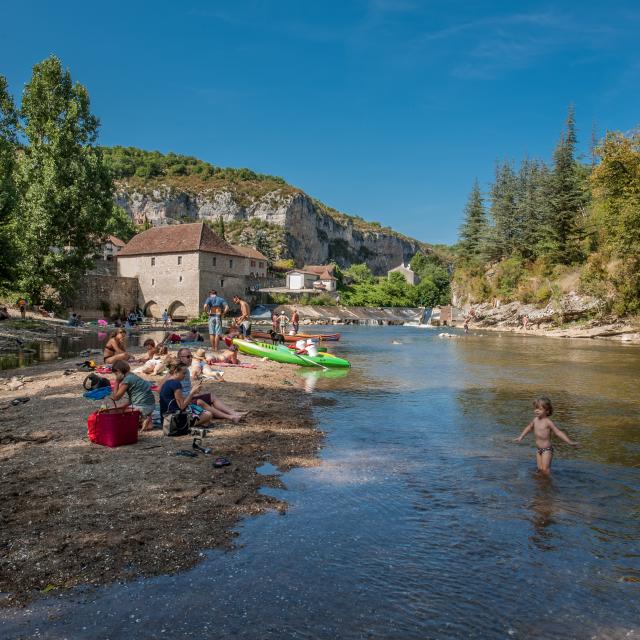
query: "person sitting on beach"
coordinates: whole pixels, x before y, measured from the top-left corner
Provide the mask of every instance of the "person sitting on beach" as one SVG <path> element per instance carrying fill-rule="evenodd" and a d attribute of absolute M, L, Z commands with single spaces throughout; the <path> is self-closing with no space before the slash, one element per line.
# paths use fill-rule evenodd
<path fill-rule="evenodd" d="M 158 345 L 154 347 L 154 355 L 145 361 L 143 365 L 135 369 L 135 373 L 142 373 L 152 375 L 160 375 L 168 365 L 172 359 L 166 346 L 162 345 Z M 148 353 L 140 359 L 144 359 Z"/>
<path fill-rule="evenodd" d="M 199 333 L 198 329 L 194 327 L 189 330 L 189 332 L 183 337 L 183 341 L 194 342 L 203 342 L 204 340 L 203 336 Z"/>
<path fill-rule="evenodd" d="M 122 328 L 115 329 L 117 330 L 112 331 L 104 347 L 103 356 L 105 364 L 113 364 L 118 361 L 126 361 L 130 359 L 130 355 L 126 350 L 126 345 L 125 341 L 126 337 L 126 330 Z"/>
<path fill-rule="evenodd" d="M 155 398 L 151 389 L 151 383 L 130 372 L 130 366 L 127 362 L 121 361 L 116 361 L 112 367 L 112 371 L 115 375 L 115 385 L 113 391 L 113 397 L 116 401 L 122 398 L 126 394 L 128 397 L 128 401 L 118 406 L 126 406 L 130 405 L 134 409 L 139 411 L 143 420 L 141 427 L 142 431 L 147 431 L 152 429 L 152 415 L 155 408 Z"/>
<path fill-rule="evenodd" d="M 196 396 L 200 391 L 200 385 L 193 386 L 188 393 L 184 393 L 182 384 L 185 377 L 188 373 L 188 366 L 183 361 L 172 365 L 169 375 L 162 385 L 159 392 L 161 418 L 163 421 L 166 414 L 174 413 L 180 411 L 190 410 L 191 414 L 198 418 L 197 426 L 202 426 L 207 424 L 211 421 L 213 416 L 211 412 L 205 409 L 201 404 L 194 402 Z"/>
<path fill-rule="evenodd" d="M 205 377 L 220 380 L 222 379 L 222 372 L 212 369 L 206 355 L 206 352 L 204 348 L 199 348 L 192 355 L 192 363 L 190 369 L 190 374 L 192 379 L 195 380 Z"/>
<path fill-rule="evenodd" d="M 219 399 L 212 394 L 204 394 L 200 396 L 196 395 L 191 398 L 198 406 L 207 411 L 217 418 L 227 419 L 233 422 L 238 422 L 249 412 L 239 412 L 229 407 Z M 192 390 L 192 386 L 191 377 L 189 369 L 192 362 L 192 355 L 189 349 L 183 348 L 178 351 L 178 364 L 183 364 L 186 368 L 185 375 L 181 378 L 182 390 L 184 396 L 189 395 Z M 160 391 L 162 391 L 163 386 L 171 376 L 167 376 L 160 385 Z"/>
<path fill-rule="evenodd" d="M 552 461 L 554 448 L 551 443 L 551 434 L 552 432 L 563 441 L 572 446 L 579 446 L 577 442 L 572 441 L 569 437 L 552 422 L 549 417 L 553 414 L 553 409 L 551 401 L 548 397 L 540 396 L 533 401 L 534 413 L 535 417 L 525 428 L 518 438 L 513 441 L 520 443 L 525 436 L 533 430 L 537 449 L 536 459 L 538 470 L 545 475 L 549 475 Z"/>
<path fill-rule="evenodd" d="M 213 353 L 208 359 L 208 364 L 223 363 L 238 365 L 239 363 L 237 355 L 238 350 L 235 345 L 231 344 L 228 349 L 225 349 L 219 353 Z"/>
<path fill-rule="evenodd" d="M 1 306 L 0 309 L 0 320 L 4 320 L 9 319 L 10 315 L 7 307 L 5 306 Z"/>
<path fill-rule="evenodd" d="M 152 359 L 156 356 L 156 350 L 157 346 L 154 340 L 149 338 L 144 341 L 143 346 L 146 351 L 143 355 L 138 357 L 139 361 L 146 362 Z"/>

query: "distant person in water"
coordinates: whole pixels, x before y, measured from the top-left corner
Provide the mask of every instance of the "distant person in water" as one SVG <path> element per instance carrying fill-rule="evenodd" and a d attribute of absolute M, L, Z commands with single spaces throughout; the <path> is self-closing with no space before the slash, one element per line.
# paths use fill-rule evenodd
<path fill-rule="evenodd" d="M 297 309 L 294 309 L 291 319 L 292 330 L 294 331 L 294 334 L 297 334 L 299 329 L 299 314 Z"/>
<path fill-rule="evenodd" d="M 561 430 L 554 424 L 550 417 L 553 413 L 553 409 L 551 401 L 548 397 L 540 396 L 533 401 L 534 413 L 535 417 L 524 429 L 515 442 L 520 443 L 529 432 L 533 431 L 537 448 L 536 459 L 538 470 L 545 475 L 549 475 L 553 456 L 554 449 L 551 441 L 551 434 L 552 432 L 563 441 L 572 446 L 578 446 L 578 443 L 573 441 Z"/>

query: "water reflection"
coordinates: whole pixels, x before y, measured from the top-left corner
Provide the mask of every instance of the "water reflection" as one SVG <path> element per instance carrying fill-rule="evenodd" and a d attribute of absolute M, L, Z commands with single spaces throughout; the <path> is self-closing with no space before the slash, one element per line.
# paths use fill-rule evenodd
<path fill-rule="evenodd" d="M 551 543 L 552 535 L 551 525 L 555 524 L 554 516 L 555 512 L 554 498 L 555 491 L 552 478 L 543 476 L 537 472 L 533 474 L 534 494 L 527 507 L 532 511 L 533 534 L 530 539 L 538 548 L 544 551 L 548 551 L 554 549 Z"/>

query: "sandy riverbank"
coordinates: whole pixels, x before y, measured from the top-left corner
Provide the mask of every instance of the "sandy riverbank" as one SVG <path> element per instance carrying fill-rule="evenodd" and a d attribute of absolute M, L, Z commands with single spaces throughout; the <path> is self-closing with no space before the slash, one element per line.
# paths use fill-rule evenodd
<path fill-rule="evenodd" d="M 203 443 L 214 449 L 214 455 L 231 458 L 232 465 L 218 470 L 212 467 L 212 456 L 199 455 L 197 459 L 175 456 L 177 450 L 191 447 L 191 438 L 166 438 L 158 431 L 141 434 L 138 444 L 111 450 L 91 443 L 86 436 L 86 417 L 101 404 L 81 398 L 84 371 L 63 376 L 64 369 L 73 368 L 77 359 L 3 372 L 0 379 L 0 421 L 0 592 L 9 593 L 3 604 L 25 603 L 40 594 L 81 584 L 96 584 L 185 570 L 197 562 L 203 549 L 232 545 L 232 528 L 242 516 L 257 514 L 274 507 L 285 514 L 286 505 L 259 493 L 260 486 L 280 486 L 277 477 L 256 474 L 256 467 L 266 460 L 281 469 L 314 465 L 322 436 L 311 420 L 310 397 L 302 392 L 293 367 L 244 357 L 258 368 L 225 368 L 225 382 L 204 382 L 205 390 L 218 394 L 233 407 L 252 411 L 239 425 L 218 421 Z M 12 376 L 24 376 L 24 386 L 15 390 L 10 389 Z M 32 400 L 14 407 L 7 403 L 17 396 L 29 396 Z"/>

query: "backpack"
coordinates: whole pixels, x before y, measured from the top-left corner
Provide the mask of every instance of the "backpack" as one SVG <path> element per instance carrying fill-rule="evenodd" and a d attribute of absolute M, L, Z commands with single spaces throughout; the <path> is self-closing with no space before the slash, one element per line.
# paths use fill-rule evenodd
<path fill-rule="evenodd" d="M 91 373 L 84 379 L 83 383 L 83 387 L 88 391 L 95 390 L 104 387 L 111 387 L 111 383 L 109 379 L 99 376 L 95 373 Z"/>

